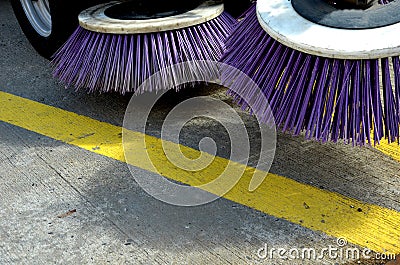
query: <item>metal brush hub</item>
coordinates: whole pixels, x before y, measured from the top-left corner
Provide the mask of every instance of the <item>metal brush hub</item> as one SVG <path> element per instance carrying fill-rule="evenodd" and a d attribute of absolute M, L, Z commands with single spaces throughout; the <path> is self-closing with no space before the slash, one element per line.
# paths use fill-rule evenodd
<path fill-rule="evenodd" d="M 109 17 L 114 19 L 131 20 L 137 20 L 154 19 L 172 16 L 182 14 L 191 10 L 194 9 L 201 4 L 201 1 L 180 1 L 172 0 L 168 1 L 162 0 L 131 0 L 133 1 L 123 2 L 119 4 L 111 6 L 104 11 L 104 14 Z"/>
<path fill-rule="evenodd" d="M 387 26 L 373 27 L 369 26 L 362 29 L 358 27 L 343 28 L 343 27 L 323 25 L 319 22 L 334 12 L 347 13 L 355 10 L 339 10 L 335 8 L 327 3 L 320 0 L 257 0 L 257 15 L 261 26 L 271 37 L 286 46 L 305 53 L 328 58 L 347 59 L 375 59 L 396 56 L 400 55 L 400 23 L 396 23 L 397 20 L 384 23 Z M 384 15 L 380 13 L 379 17 L 394 17 L 398 18 L 400 13 L 399 2 L 400 0 L 396 0 L 386 5 L 375 6 L 374 9 L 358 9 L 357 12 L 365 12 L 369 14 L 368 10 L 385 11 Z M 294 9 L 295 3 L 306 2 L 310 4 L 308 10 L 321 11 L 323 15 L 315 22 L 305 18 Z M 323 12 L 325 8 L 329 8 L 330 12 Z M 318 4 L 325 7 L 321 10 Z M 339 20 L 346 20 L 344 17 Z"/>
<path fill-rule="evenodd" d="M 373 5 L 379 1 L 375 0 L 325 0 L 326 2 L 335 7 L 341 9 L 365 9 Z"/>
<path fill-rule="evenodd" d="M 78 18 L 80 26 L 90 31 L 114 34 L 133 34 L 150 33 L 168 31 L 195 26 L 209 21 L 221 15 L 224 11 L 224 7 L 221 1 L 202 1 L 198 0 L 194 1 L 188 1 L 174 0 L 170 1 L 152 0 L 134 0 L 136 1 L 124 2 L 117 1 L 99 5 L 92 7 L 81 12 Z"/>
<path fill-rule="evenodd" d="M 400 0 L 394 1 L 384 5 L 378 3 L 378 1 L 342 0 L 291 0 L 293 8 L 303 17 L 312 22 L 322 25 L 330 27 L 346 29 L 368 29 L 388 26 L 400 22 Z"/>

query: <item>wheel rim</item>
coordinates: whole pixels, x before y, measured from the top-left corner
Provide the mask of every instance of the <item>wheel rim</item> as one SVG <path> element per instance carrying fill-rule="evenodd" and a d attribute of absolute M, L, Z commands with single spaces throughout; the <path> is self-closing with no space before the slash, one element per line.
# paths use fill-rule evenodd
<path fill-rule="evenodd" d="M 30 23 L 37 33 L 44 37 L 48 37 L 51 33 L 52 27 L 52 21 L 50 13 L 49 0 L 20 0 L 24 11 Z"/>

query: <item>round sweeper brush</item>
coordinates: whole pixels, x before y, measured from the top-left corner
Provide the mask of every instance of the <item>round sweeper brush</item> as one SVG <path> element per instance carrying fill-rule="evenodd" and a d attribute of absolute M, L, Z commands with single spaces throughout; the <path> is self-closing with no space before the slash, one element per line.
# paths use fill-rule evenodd
<path fill-rule="evenodd" d="M 126 2 L 115 2 L 99 5 L 83 11 L 79 16 L 79 27 L 53 57 L 52 63 L 54 67 L 53 75 L 67 86 L 89 89 L 90 92 L 108 92 L 115 91 L 123 94 L 127 92 L 136 92 L 141 83 L 153 74 L 172 65 L 188 61 L 219 60 L 224 52 L 226 39 L 236 21 L 228 14 L 224 12 L 223 3 L 216 1 L 183 1 L 137 0 Z M 183 75 L 200 75 L 207 73 L 207 69 L 203 69 L 199 66 L 189 70 L 183 68 L 181 72 L 171 72 L 165 71 L 162 79 L 159 84 L 153 84 L 152 89 L 156 90 L 160 87 L 175 87 L 176 81 Z"/>
<path fill-rule="evenodd" d="M 305 132 L 306 137 L 324 141 L 331 140 L 335 142 L 341 139 L 359 145 L 377 143 L 384 137 L 394 142 L 399 139 L 400 106 L 400 22 L 400 1 L 384 2 L 353 0 L 326 1 L 322 0 L 258 0 L 257 4 L 250 8 L 243 16 L 239 25 L 233 32 L 227 43 L 228 51 L 221 60 L 241 70 L 251 77 L 261 88 L 268 99 L 277 124 L 285 131 L 290 131 L 296 135 Z M 222 77 L 224 85 L 234 86 L 236 91 L 241 91 L 240 95 L 232 93 L 242 107 L 247 108 L 244 98 L 252 99 L 253 91 L 247 89 L 245 85 L 226 69 Z"/>

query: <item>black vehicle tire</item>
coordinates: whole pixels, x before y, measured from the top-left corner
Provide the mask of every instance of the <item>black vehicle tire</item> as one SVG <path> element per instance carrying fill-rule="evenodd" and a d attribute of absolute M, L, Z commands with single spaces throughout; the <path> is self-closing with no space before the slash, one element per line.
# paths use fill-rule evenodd
<path fill-rule="evenodd" d="M 86 8 L 101 2 L 101 0 L 72 0 L 68 1 L 62 0 L 10 0 L 16 17 L 22 30 L 27 38 L 38 53 L 44 57 L 49 59 L 56 51 L 67 39 L 78 26 L 78 21 L 77 17 L 80 12 Z"/>

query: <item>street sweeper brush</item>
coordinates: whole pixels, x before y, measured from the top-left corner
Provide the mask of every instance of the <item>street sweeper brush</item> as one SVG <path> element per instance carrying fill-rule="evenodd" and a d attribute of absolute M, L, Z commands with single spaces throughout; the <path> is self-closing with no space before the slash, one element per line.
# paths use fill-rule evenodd
<path fill-rule="evenodd" d="M 67 86 L 71 86 L 77 89 L 85 88 L 92 92 L 118 92 L 122 94 L 129 92 L 136 92 L 141 83 L 153 74 L 172 65 L 186 61 L 209 60 L 219 60 L 224 52 L 226 39 L 236 21 L 228 14 L 224 12 L 223 4 L 218 1 L 183 1 L 138 0 L 126 2 L 115 2 L 99 5 L 83 11 L 79 16 L 80 25 L 66 43 L 55 53 L 52 62 L 54 68 L 53 75 Z M 161 87 L 174 87 L 180 76 L 189 74 L 195 76 L 205 74 L 209 70 L 194 66 L 189 72 L 184 69 L 180 72 L 171 72 L 165 71 L 162 80 L 152 86 L 151 90 L 157 90 Z"/>
<path fill-rule="evenodd" d="M 227 43 L 227 51 L 221 61 L 242 70 L 258 84 L 269 101 L 276 123 L 285 131 L 290 131 L 297 136 L 303 131 L 308 139 L 313 138 L 322 142 L 330 140 L 336 142 L 341 139 L 358 145 L 377 143 L 385 136 L 391 142 L 399 139 L 400 105 L 400 7 L 400 1 L 381 2 L 354 0 L 341 1 L 305 0 L 260 0 L 243 15 L 240 23 L 232 33 Z M 223 85 L 235 87 L 234 91 L 240 91 L 240 95 L 230 92 L 244 109 L 249 108 L 244 99 L 252 99 L 253 92 L 227 68 L 222 75 Z M 266 107 L 259 105 L 251 112 L 258 112 Z"/>

